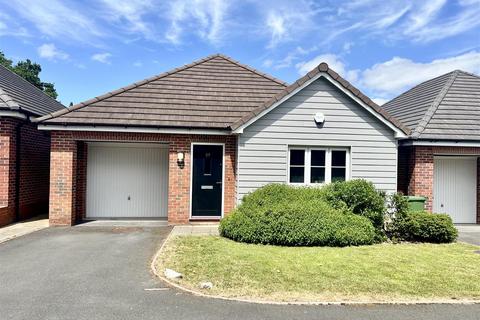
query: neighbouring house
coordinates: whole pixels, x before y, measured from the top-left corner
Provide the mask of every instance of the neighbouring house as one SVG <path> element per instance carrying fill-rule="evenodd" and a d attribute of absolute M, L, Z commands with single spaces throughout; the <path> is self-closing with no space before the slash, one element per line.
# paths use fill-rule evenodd
<path fill-rule="evenodd" d="M 400 141 L 399 152 L 399 190 L 407 194 L 427 197 L 427 209 L 434 212 L 451 214 L 454 223 L 480 223 L 480 120 L 480 76 L 457 70 L 422 83 L 385 104 L 381 107 L 397 118 L 411 130 L 409 139 Z"/>
<path fill-rule="evenodd" d="M 109 218 L 165 218 L 171 223 L 187 223 L 192 220 L 217 220 L 230 211 L 246 193 L 268 183 L 319 184 L 337 180 L 363 178 L 373 182 L 377 188 L 390 192 L 397 191 L 397 140 L 407 137 L 411 130 L 399 122 L 323 63 L 289 86 L 283 82 L 222 55 L 213 55 L 198 61 L 37 119 L 39 129 L 51 132 L 50 221 L 51 225 L 71 225 L 81 220 Z"/>
<path fill-rule="evenodd" d="M 37 131 L 37 126 L 31 122 L 31 118 L 45 115 L 52 112 L 64 109 L 63 105 L 48 96 L 31 84 L 6 68 L 0 65 L 0 226 L 48 212 L 50 135 L 47 131 Z"/>

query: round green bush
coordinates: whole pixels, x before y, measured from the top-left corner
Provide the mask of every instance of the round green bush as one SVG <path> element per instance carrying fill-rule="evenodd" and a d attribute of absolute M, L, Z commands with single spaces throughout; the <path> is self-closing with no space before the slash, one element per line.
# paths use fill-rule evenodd
<path fill-rule="evenodd" d="M 320 199 L 306 201 L 302 200 L 286 200 L 278 198 L 276 203 L 268 200 L 260 205 L 255 206 L 249 201 L 261 200 L 255 196 L 247 200 L 247 205 L 241 205 L 228 216 L 220 222 L 220 234 L 225 237 L 240 242 L 289 246 L 335 246 L 366 245 L 374 243 L 376 234 L 375 229 L 367 218 L 335 209 Z M 264 190 L 258 193 L 268 192 Z"/>
<path fill-rule="evenodd" d="M 377 230 L 382 231 L 384 226 L 384 215 L 386 211 L 385 200 L 385 194 L 382 192 L 377 190 L 372 183 L 362 179 L 356 179 L 348 181 L 340 182 L 335 182 L 324 187 L 321 190 L 322 195 L 325 200 L 334 207 L 340 209 L 346 209 L 355 214 L 368 218 L 377 229 Z"/>
<path fill-rule="evenodd" d="M 458 232 L 453 223 L 451 217 L 446 214 L 435 214 L 420 211 L 422 212 L 408 212 L 394 221 L 393 226 L 392 239 L 397 240 L 437 243 L 449 243 L 455 241 L 458 235 Z"/>

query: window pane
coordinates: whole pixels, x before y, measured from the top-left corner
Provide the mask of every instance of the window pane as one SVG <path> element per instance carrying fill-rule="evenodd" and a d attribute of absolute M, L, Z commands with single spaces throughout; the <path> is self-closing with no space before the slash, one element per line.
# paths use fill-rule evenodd
<path fill-rule="evenodd" d="M 344 168 L 332 168 L 331 178 L 332 182 L 339 181 L 345 181 L 346 177 L 346 169 Z"/>
<path fill-rule="evenodd" d="M 311 165 L 314 166 L 325 166 L 325 151 L 323 150 L 312 150 L 311 153 Z"/>
<path fill-rule="evenodd" d="M 302 167 L 305 163 L 305 151 L 303 150 L 290 150 L 290 165 L 302 165 Z"/>
<path fill-rule="evenodd" d="M 304 167 L 290 167 L 290 183 L 304 183 Z"/>
<path fill-rule="evenodd" d="M 346 166 L 346 151 L 342 150 L 333 150 L 332 153 L 332 166 Z"/>
<path fill-rule="evenodd" d="M 311 168 L 311 183 L 324 183 L 325 181 L 325 168 Z"/>
<path fill-rule="evenodd" d="M 211 154 L 210 152 L 206 152 L 205 154 L 204 161 L 204 175 L 211 175 L 211 167 L 212 163 Z"/>

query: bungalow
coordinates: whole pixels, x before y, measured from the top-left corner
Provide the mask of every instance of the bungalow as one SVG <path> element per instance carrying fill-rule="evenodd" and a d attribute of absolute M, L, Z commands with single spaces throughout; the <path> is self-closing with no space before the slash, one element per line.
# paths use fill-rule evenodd
<path fill-rule="evenodd" d="M 51 132 L 50 217 L 51 225 L 70 225 L 85 219 L 124 218 L 165 218 L 171 223 L 187 223 L 193 220 L 217 220 L 230 211 L 246 193 L 268 183 L 277 182 L 307 185 L 356 178 L 364 178 L 374 183 L 377 188 L 389 192 L 397 191 L 397 160 L 398 140 L 407 138 L 412 129 L 398 121 L 323 63 L 289 86 L 283 82 L 222 55 L 213 55 L 193 63 L 114 91 L 63 110 L 36 119 L 39 129 Z"/>
<path fill-rule="evenodd" d="M 480 223 L 480 79 L 477 75 L 457 70 L 422 83 L 382 106 L 381 107 L 405 124 L 411 132 L 408 140 L 401 140 L 399 148 L 399 190 L 407 194 L 427 197 L 427 209 L 434 212 L 451 214 L 454 223 Z"/>
<path fill-rule="evenodd" d="M 44 115 L 48 113 L 64 109 L 63 105 L 48 96 L 34 86 L 6 68 L 0 65 L 0 226 L 48 212 L 50 136 L 48 132 L 37 131 L 37 126 L 31 122 L 32 118 Z"/>

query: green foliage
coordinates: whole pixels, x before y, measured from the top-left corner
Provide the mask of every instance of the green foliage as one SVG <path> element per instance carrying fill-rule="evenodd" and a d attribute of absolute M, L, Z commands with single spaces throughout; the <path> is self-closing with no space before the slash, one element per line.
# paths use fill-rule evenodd
<path fill-rule="evenodd" d="M 405 196 L 401 193 L 395 193 L 390 195 L 389 195 L 387 200 L 389 213 L 394 217 L 392 218 L 400 218 L 406 215 L 409 210 L 408 206 L 408 202 Z"/>
<path fill-rule="evenodd" d="M 458 231 L 454 226 L 451 217 L 446 214 L 434 214 L 427 212 L 419 211 L 421 212 L 408 212 L 394 221 L 392 231 L 392 238 L 396 240 L 437 243 L 447 243 L 455 241 L 458 235 Z"/>
<path fill-rule="evenodd" d="M 337 182 L 325 186 L 322 190 L 323 198 L 334 207 L 338 209 L 346 209 L 355 214 L 363 216 L 369 219 L 377 230 L 380 232 L 383 230 L 384 216 L 386 210 L 385 203 L 385 194 L 375 189 L 374 185 L 372 183 L 362 179 L 349 180 L 351 181 Z"/>
<path fill-rule="evenodd" d="M 1 50 L 0 53 L 0 64 L 7 68 L 8 69 L 12 70 L 12 60 L 6 58 L 3 52 Z"/>
<path fill-rule="evenodd" d="M 377 234 L 370 221 L 366 218 L 353 214 L 346 210 L 334 208 L 322 199 L 322 189 L 316 188 L 296 188 L 291 186 L 278 184 L 272 184 L 258 189 L 244 198 L 241 205 L 228 216 L 220 222 L 220 232 L 222 236 L 241 242 L 293 246 L 341 246 L 373 244 Z"/>
<path fill-rule="evenodd" d="M 43 91 L 52 98 L 56 99 L 58 95 L 54 86 L 54 84 L 46 82 L 42 82 L 39 76 L 42 69 L 40 65 L 36 63 L 32 63 L 32 61 L 28 59 L 24 61 L 20 61 L 15 65 L 12 64 L 12 60 L 7 59 L 4 54 L 4 53 L 0 51 L 0 64 L 4 66 L 17 74 L 38 88 Z"/>

